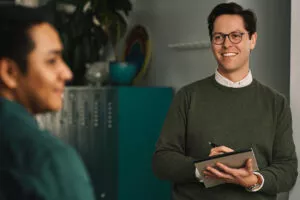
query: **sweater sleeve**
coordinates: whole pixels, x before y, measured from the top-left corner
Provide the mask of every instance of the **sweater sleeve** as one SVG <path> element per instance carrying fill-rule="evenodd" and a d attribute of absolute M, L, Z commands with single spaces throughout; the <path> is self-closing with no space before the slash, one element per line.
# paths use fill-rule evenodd
<path fill-rule="evenodd" d="M 187 114 L 189 107 L 189 97 L 187 92 L 182 88 L 175 96 L 169 110 L 162 129 L 161 134 L 157 142 L 156 146 L 156 150 L 153 157 L 153 169 L 156 176 L 161 179 L 168 180 L 172 182 L 196 182 L 197 180 L 195 176 L 195 168 L 193 162 L 193 158 L 186 156 L 185 153 Z"/>
<path fill-rule="evenodd" d="M 263 187 L 260 191 L 270 194 L 275 194 L 281 192 L 287 192 L 292 188 L 296 181 L 298 173 L 297 168 L 298 163 L 296 154 L 295 149 L 295 145 L 293 139 L 292 120 L 290 106 L 285 98 L 281 98 L 276 104 L 277 109 L 276 118 L 277 123 L 276 128 L 275 139 L 273 144 L 272 159 L 271 165 L 263 169 L 260 172 L 263 176 L 265 180 Z"/>

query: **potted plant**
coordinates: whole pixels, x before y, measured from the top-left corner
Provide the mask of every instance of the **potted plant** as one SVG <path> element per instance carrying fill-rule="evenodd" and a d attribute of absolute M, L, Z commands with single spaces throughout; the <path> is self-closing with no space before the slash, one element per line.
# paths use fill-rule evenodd
<path fill-rule="evenodd" d="M 115 56 L 114 60 L 117 60 L 116 46 L 125 33 L 127 26 L 127 21 L 126 19 L 132 9 L 132 5 L 129 0 L 53 0 L 48 3 L 55 11 L 55 24 L 61 36 L 64 46 L 64 58 L 74 74 L 72 85 L 84 85 L 84 76 L 86 69 L 86 65 L 101 61 L 108 61 L 108 55 L 112 49 Z"/>

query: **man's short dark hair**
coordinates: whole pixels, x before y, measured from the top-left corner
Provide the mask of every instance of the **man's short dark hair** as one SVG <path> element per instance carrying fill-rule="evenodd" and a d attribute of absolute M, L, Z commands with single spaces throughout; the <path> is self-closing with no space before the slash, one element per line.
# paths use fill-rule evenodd
<path fill-rule="evenodd" d="M 226 14 L 234 15 L 238 15 L 242 17 L 244 22 L 245 29 L 248 31 L 249 37 L 251 40 L 251 36 L 256 32 L 256 27 L 257 19 L 255 14 L 252 10 L 248 9 L 244 10 L 243 7 L 235 3 L 231 2 L 232 3 L 222 3 L 218 5 L 212 10 L 207 19 L 209 32 L 210 39 L 212 39 L 212 35 L 215 21 L 218 16 Z"/>
<path fill-rule="evenodd" d="M 27 58 L 30 53 L 35 47 L 34 41 L 32 39 L 29 32 L 32 27 L 40 24 L 46 22 L 50 22 L 49 18 L 41 11 L 47 11 L 44 9 L 39 9 L 27 8 L 19 6 L 1 6 L 0 9 L 0 59 L 7 58 L 13 60 L 18 66 L 21 72 L 26 73 L 27 69 Z"/>

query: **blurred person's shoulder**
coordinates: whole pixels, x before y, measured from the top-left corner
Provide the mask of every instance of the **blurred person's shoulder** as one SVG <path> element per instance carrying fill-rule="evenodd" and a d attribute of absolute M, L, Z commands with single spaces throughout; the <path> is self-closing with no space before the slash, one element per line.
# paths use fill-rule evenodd
<path fill-rule="evenodd" d="M 34 117 L 26 111 L 24 107 L 13 102 L 5 102 L 0 103 L 0 129 L 1 145 L 2 153 L 5 149 L 6 154 L 1 155 L 2 158 L 8 156 L 4 160 L 9 163 L 15 167 L 19 168 L 28 167 L 33 167 L 35 168 L 43 164 L 44 161 L 54 156 L 60 152 L 70 151 L 71 147 L 62 141 L 54 135 L 50 133 L 46 130 L 41 129 L 38 124 Z"/>
<path fill-rule="evenodd" d="M 24 107 L 8 102 L 9 105 L 4 106 L 0 99 L 0 169 L 2 181 L 5 182 L 5 191 L 11 190 L 20 191 L 18 195 L 28 195 L 28 191 L 32 192 L 32 195 L 37 195 L 45 199 L 58 199 L 57 196 L 70 197 L 75 194 L 81 196 L 91 196 L 86 199 L 92 199 L 92 192 L 88 175 L 82 161 L 74 148 L 64 142 L 54 135 L 45 130 L 41 129 L 34 117 L 24 110 Z M 6 192 L 9 197 L 12 193 Z M 69 198 L 61 198 L 64 199 L 71 199 Z"/>

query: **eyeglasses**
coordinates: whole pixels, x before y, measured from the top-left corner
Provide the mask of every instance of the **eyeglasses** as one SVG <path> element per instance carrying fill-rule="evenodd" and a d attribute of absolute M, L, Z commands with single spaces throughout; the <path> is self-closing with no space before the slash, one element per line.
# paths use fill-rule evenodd
<path fill-rule="evenodd" d="M 242 40 L 242 36 L 246 33 L 240 32 L 232 32 L 228 34 L 221 33 L 217 33 L 213 34 L 212 38 L 212 42 L 217 45 L 220 45 L 224 43 L 226 37 L 228 37 L 231 42 L 235 44 L 237 44 L 241 42 Z"/>

